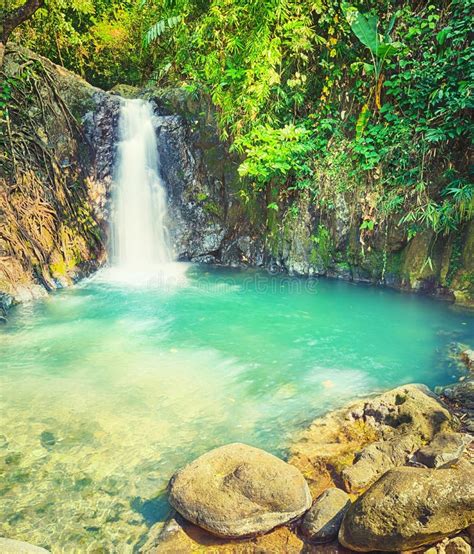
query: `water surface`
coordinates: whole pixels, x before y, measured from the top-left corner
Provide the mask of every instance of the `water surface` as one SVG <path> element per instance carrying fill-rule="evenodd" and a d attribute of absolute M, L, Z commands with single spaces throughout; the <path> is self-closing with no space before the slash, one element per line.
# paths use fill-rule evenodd
<path fill-rule="evenodd" d="M 174 470 L 208 449 L 232 441 L 242 441 L 284 456 L 293 432 L 318 415 L 356 396 L 410 382 L 423 382 L 432 387 L 457 378 L 446 352 L 452 342 L 473 342 L 473 314 L 426 298 L 330 280 L 304 280 L 270 276 L 256 272 L 190 267 L 186 283 L 179 287 L 135 286 L 98 278 L 12 311 L 9 323 L 0 329 L 1 405 L 0 467 L 3 473 L 0 489 L 0 534 L 48 547 L 54 552 L 130 552 L 151 523 L 164 518 L 168 509 L 162 491 Z"/>

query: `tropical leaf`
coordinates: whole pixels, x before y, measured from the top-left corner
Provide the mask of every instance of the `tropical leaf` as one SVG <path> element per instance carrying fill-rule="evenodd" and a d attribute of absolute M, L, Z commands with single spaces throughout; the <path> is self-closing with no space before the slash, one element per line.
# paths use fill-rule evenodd
<path fill-rule="evenodd" d="M 398 53 L 403 46 L 403 44 L 399 42 L 387 43 L 384 42 L 379 44 L 377 48 L 376 53 L 378 57 L 383 59 L 388 58 L 397 53 Z"/>
<path fill-rule="evenodd" d="M 374 72 L 374 66 L 371 64 L 364 62 L 362 63 L 364 70 L 368 75 Z"/>
<path fill-rule="evenodd" d="M 360 139 L 362 136 L 369 120 L 370 116 L 369 107 L 366 102 L 362 108 L 357 121 L 356 126 L 356 139 Z"/>
<path fill-rule="evenodd" d="M 147 47 L 154 41 L 160 37 L 165 31 L 177 26 L 182 20 L 182 16 L 176 16 L 160 20 L 151 26 L 145 34 L 143 38 L 143 42 L 145 47 Z"/>
<path fill-rule="evenodd" d="M 445 28 L 443 29 L 437 33 L 436 37 L 439 44 L 440 45 L 442 46 L 444 43 L 449 34 L 449 28 Z"/>
<path fill-rule="evenodd" d="M 359 40 L 363 44 L 375 55 L 376 55 L 379 43 L 377 29 L 378 20 L 376 16 L 361 14 L 354 6 L 344 3 L 343 6 L 344 14 L 352 30 Z"/>

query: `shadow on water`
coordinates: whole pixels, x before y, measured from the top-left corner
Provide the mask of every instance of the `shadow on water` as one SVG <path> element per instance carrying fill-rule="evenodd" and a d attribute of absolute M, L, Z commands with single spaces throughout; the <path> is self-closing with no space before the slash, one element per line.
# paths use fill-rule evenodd
<path fill-rule="evenodd" d="M 172 508 L 168 502 L 164 491 L 158 496 L 149 500 L 137 497 L 131 500 L 130 505 L 133 510 L 141 515 L 148 526 L 151 526 L 156 523 L 165 521 L 169 516 L 172 510 Z"/>

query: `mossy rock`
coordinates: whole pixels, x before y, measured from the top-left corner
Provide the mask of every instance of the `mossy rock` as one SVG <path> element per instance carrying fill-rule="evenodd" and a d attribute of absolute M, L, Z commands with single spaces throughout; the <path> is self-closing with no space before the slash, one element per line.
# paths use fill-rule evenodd
<path fill-rule="evenodd" d="M 116 84 L 110 91 L 111 93 L 116 94 L 124 98 L 131 99 L 139 97 L 140 93 L 140 88 L 135 86 L 124 84 Z"/>
<path fill-rule="evenodd" d="M 459 247 L 460 253 L 456 253 L 455 261 L 456 265 L 453 268 L 452 280 L 450 286 L 454 292 L 457 303 L 474 306 L 474 221 L 471 221 L 466 227 L 462 236 Z"/>

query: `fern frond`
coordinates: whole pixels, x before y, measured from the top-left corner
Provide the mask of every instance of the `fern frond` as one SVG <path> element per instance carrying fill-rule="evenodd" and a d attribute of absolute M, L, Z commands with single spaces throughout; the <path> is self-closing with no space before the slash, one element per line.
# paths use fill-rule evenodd
<path fill-rule="evenodd" d="M 160 20 L 151 26 L 145 34 L 143 38 L 143 42 L 145 47 L 147 47 L 153 42 L 159 38 L 165 31 L 173 28 L 177 26 L 182 20 L 182 16 L 174 16 L 169 18 Z"/>

